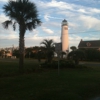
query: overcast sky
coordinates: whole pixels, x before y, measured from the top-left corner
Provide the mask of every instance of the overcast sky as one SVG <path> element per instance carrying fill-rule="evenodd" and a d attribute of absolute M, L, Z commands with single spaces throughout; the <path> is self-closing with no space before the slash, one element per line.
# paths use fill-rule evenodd
<path fill-rule="evenodd" d="M 44 39 L 53 39 L 55 43 L 56 42 L 60 42 L 61 32 L 61 23 L 63 19 L 66 19 L 68 21 L 69 33 L 69 47 L 74 46 L 76 46 L 77 47 L 81 39 L 86 40 L 100 40 L 100 0 L 30 0 L 30 1 L 35 3 L 39 12 L 38 11 L 40 20 L 42 21 L 42 25 L 34 30 L 30 32 L 31 31 L 27 31 L 25 35 L 25 46 L 28 47 L 36 46 L 40 46 L 40 42 Z M 19 35 L 17 30 L 15 31 L 13 31 L 12 27 L 8 27 L 10 28 L 7 30 L 3 28 L 1 23 L 8 19 L 4 14 L 2 9 L 3 5 L 7 3 L 8 0 L 0 0 L 0 48 L 8 47 L 12 47 L 13 44 L 15 47 L 18 46 L 19 39 Z"/>

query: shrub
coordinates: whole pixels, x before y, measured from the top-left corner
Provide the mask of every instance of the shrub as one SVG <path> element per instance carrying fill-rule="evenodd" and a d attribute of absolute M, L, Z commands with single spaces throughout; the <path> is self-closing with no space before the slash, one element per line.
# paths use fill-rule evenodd
<path fill-rule="evenodd" d="M 74 62 L 70 60 L 59 60 L 59 64 L 60 68 L 74 68 L 75 66 Z M 44 68 L 52 68 L 57 69 L 58 67 L 58 61 L 51 61 L 53 62 L 49 63 L 46 62 L 40 65 Z"/>
<path fill-rule="evenodd" d="M 71 60 L 60 60 L 60 64 L 61 68 L 74 68 L 75 66 L 74 62 Z"/>

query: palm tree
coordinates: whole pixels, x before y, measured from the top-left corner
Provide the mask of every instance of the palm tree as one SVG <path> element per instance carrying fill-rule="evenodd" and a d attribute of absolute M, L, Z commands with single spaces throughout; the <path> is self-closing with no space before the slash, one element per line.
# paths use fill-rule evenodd
<path fill-rule="evenodd" d="M 47 56 L 47 62 L 51 62 L 52 58 L 54 54 L 54 43 L 52 39 L 50 40 L 45 39 L 40 43 L 43 44 L 45 47 L 46 54 Z"/>
<path fill-rule="evenodd" d="M 24 38 L 26 30 L 30 30 L 31 32 L 31 30 L 36 28 L 36 26 L 40 25 L 41 22 L 39 18 L 38 17 L 38 12 L 35 4 L 31 2 L 28 0 L 14 0 L 16 1 L 9 0 L 8 3 L 3 6 L 3 9 L 6 16 L 9 17 L 9 20 L 8 20 L 4 22 L 3 23 L 4 28 L 6 28 L 6 30 L 11 23 L 13 26 L 14 31 L 16 28 L 16 23 L 18 23 L 19 27 L 19 56 L 20 54 L 19 61 L 19 71 L 22 72 L 23 72 L 24 62 L 24 58 L 25 50 L 23 49 L 25 49 L 24 45 L 25 47 L 24 42 Z"/>

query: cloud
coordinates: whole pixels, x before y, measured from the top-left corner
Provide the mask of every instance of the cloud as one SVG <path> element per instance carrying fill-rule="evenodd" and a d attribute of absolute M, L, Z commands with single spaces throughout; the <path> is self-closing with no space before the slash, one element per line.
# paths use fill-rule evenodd
<path fill-rule="evenodd" d="M 49 34 L 53 34 L 54 32 L 52 30 L 45 27 L 42 27 L 42 29 L 45 33 Z"/>
<path fill-rule="evenodd" d="M 0 0 L 0 2 L 8 2 L 8 0 Z M 11 1 L 16 1 L 14 0 L 13 0 Z"/>
<path fill-rule="evenodd" d="M 69 4 L 61 1 L 57 2 L 56 0 L 52 0 L 51 2 L 46 5 L 49 7 L 53 7 L 61 9 L 66 9 L 73 10 L 73 7 L 71 6 L 69 6 Z"/>
<path fill-rule="evenodd" d="M 0 14 L 0 21 L 1 23 L 4 22 L 4 21 L 10 19 L 3 14 Z"/>
<path fill-rule="evenodd" d="M 49 9 L 47 8 L 51 9 L 54 8 L 54 10 L 57 10 L 60 12 L 62 10 L 67 11 L 65 12 L 70 11 L 71 11 L 83 13 L 88 13 L 86 14 L 91 13 L 100 13 L 100 9 L 95 8 L 87 6 L 87 7 L 83 5 L 76 4 L 72 3 L 69 3 L 62 1 L 53 0 L 49 2 L 44 2 L 41 0 L 42 1 L 38 1 L 40 2 L 38 3 L 41 9 L 41 6 L 43 10 L 45 8 Z M 84 0 L 84 2 L 88 2 L 86 1 Z M 58 9 L 56 9 L 56 8 L 57 8 Z"/>
<path fill-rule="evenodd" d="M 51 19 L 63 19 L 63 18 L 51 16 L 49 14 L 45 14 L 44 17 L 45 20 L 48 21 Z"/>
<path fill-rule="evenodd" d="M 25 37 L 30 37 L 38 34 L 39 33 L 38 29 L 33 29 L 32 31 L 28 31 L 25 33 Z"/>
<path fill-rule="evenodd" d="M 98 30 L 100 29 L 100 20 L 91 16 L 80 15 L 79 18 L 80 21 L 82 21 L 83 25 L 84 28 L 91 29 L 92 28 Z"/>
<path fill-rule="evenodd" d="M 90 9 L 91 12 L 96 13 L 100 13 L 100 9 L 92 8 L 94 9 Z"/>
<path fill-rule="evenodd" d="M 69 28 L 67 29 L 73 30 L 74 29 L 78 29 L 76 28 L 80 26 L 76 23 L 69 22 L 68 25 Z"/>
<path fill-rule="evenodd" d="M 37 46 L 35 45 L 40 46 L 40 43 L 45 39 L 50 39 L 48 40 L 53 39 L 54 43 L 56 42 L 60 42 L 60 40 L 59 36 L 48 36 L 50 37 L 47 36 L 43 37 L 36 35 L 32 36 L 34 37 L 26 38 L 25 43 L 27 48 L 30 44 L 30 46 Z"/>
<path fill-rule="evenodd" d="M 58 28 L 58 31 L 60 27 L 61 29 L 61 22 L 54 21 L 56 22 L 52 21 L 48 21 L 50 22 L 45 22 L 41 25 L 44 27 L 47 27 Z"/>
<path fill-rule="evenodd" d="M 50 15 L 46 14 L 45 13 L 44 18 L 46 21 L 49 21 L 49 16 Z"/>
<path fill-rule="evenodd" d="M 53 27 L 59 27 L 57 28 L 61 27 L 61 23 L 57 22 L 50 22 L 49 25 Z"/>
<path fill-rule="evenodd" d="M 77 11 L 82 13 L 86 13 L 85 9 L 78 9 Z"/>
<path fill-rule="evenodd" d="M 0 0 L 0 2 L 7 2 L 9 0 Z"/>
<path fill-rule="evenodd" d="M 9 25 L 8 29 L 4 29 L 3 25 L 1 24 L 5 21 L 8 20 L 8 17 L 5 17 L 2 13 L 0 16 L 0 24 L 1 22 L 0 27 L 0 39 L 11 39 L 18 38 L 18 36 L 17 31 L 14 31 L 11 25 L 10 27 Z"/>

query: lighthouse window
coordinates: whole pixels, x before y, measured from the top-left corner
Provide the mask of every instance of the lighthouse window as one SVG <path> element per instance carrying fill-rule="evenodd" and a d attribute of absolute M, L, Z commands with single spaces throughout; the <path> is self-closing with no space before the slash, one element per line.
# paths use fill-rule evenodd
<path fill-rule="evenodd" d="M 68 30 L 68 28 L 66 27 L 63 29 Z"/>

